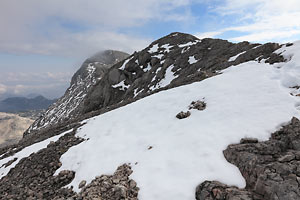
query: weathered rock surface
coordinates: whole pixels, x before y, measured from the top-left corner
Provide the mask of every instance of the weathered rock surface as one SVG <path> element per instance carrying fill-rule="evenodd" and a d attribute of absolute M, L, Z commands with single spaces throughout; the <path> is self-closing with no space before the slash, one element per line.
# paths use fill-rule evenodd
<path fill-rule="evenodd" d="M 231 187 L 216 181 L 206 181 L 199 185 L 196 189 L 196 199 L 199 200 L 261 200 L 263 197 L 253 193 L 246 190 L 240 189 L 236 187 Z"/>
<path fill-rule="evenodd" d="M 118 168 L 114 174 L 110 176 L 108 175 L 103 175 L 95 178 L 91 183 L 84 187 L 81 191 L 75 198 L 79 200 L 85 199 L 86 200 L 100 199 L 105 200 L 137 200 L 138 193 L 139 189 L 135 181 L 129 178 L 132 172 L 131 167 L 125 164 Z"/>
<path fill-rule="evenodd" d="M 246 190 L 234 189 L 237 193 L 236 195 L 232 195 L 232 191 L 228 192 L 229 186 L 214 182 L 206 182 L 201 184 L 197 189 L 196 196 L 198 200 L 215 199 L 219 199 L 214 195 L 214 188 L 220 188 L 220 195 L 229 200 L 238 199 L 285 200 L 295 200 L 300 199 L 300 121 L 294 117 L 290 124 L 285 126 L 280 130 L 272 134 L 270 140 L 263 142 L 258 142 L 253 139 L 246 139 L 241 141 L 241 144 L 230 145 L 224 152 L 225 158 L 231 163 L 238 167 L 246 181 Z M 247 194 L 245 198 L 240 198 L 241 193 Z"/>

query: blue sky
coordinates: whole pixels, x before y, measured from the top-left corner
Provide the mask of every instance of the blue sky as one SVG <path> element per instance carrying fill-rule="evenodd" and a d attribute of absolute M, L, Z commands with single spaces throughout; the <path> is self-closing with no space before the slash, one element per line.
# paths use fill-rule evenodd
<path fill-rule="evenodd" d="M 0 7 L 0 99 L 8 95 L 26 95 L 30 93 L 39 93 L 51 98 L 60 97 L 68 86 L 72 74 L 78 69 L 85 58 L 99 51 L 106 49 L 122 50 L 129 53 L 142 49 L 154 40 L 175 31 L 190 33 L 200 38 L 209 37 L 225 39 L 234 42 L 246 41 L 263 43 L 269 41 L 283 43 L 300 39 L 300 0 L 178 0 L 83 0 L 22 0 L 1 0 Z"/>

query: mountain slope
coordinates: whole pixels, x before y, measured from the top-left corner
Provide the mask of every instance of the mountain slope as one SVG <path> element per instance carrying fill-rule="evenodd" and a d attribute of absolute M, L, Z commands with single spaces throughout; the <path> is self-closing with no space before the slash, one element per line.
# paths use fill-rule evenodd
<path fill-rule="evenodd" d="M 63 97 L 58 100 L 37 120 L 36 120 L 28 130 L 27 133 L 29 133 L 34 130 L 38 130 L 42 128 L 46 128 L 65 120 L 77 117 L 81 114 L 77 112 L 77 108 L 86 96 L 89 89 L 93 85 L 102 78 L 103 74 L 114 64 L 126 58 L 128 54 L 118 51 L 108 50 L 103 52 L 98 53 L 84 61 L 84 62 L 80 68 L 73 76 L 71 81 L 70 86 L 65 93 Z"/>
<path fill-rule="evenodd" d="M 18 112 L 22 111 L 39 110 L 46 109 L 52 104 L 56 101 L 54 100 L 50 100 L 40 95 L 33 98 L 19 97 L 13 97 L 7 98 L 0 102 L 0 112 Z"/>
<path fill-rule="evenodd" d="M 270 43 L 263 45 L 244 43 L 234 44 L 221 40 L 205 39 L 191 45 L 194 36 L 177 33 L 172 34 L 154 42 L 148 47 L 111 67 L 95 85 L 91 86 L 83 103 L 79 104 L 77 112 L 81 114 L 96 111 L 92 115 L 100 115 L 86 119 L 78 118 L 69 123 L 45 131 L 40 130 L 23 138 L 18 144 L 0 150 L 0 198 L 5 199 L 24 198 L 53 199 L 83 199 L 96 198 L 109 200 L 118 199 L 142 200 L 155 199 L 196 199 L 263 200 L 290 194 L 289 199 L 300 199 L 300 189 L 293 187 L 298 179 L 295 166 L 299 159 L 300 152 L 297 146 L 299 138 L 286 136 L 282 133 L 276 136 L 278 143 L 263 143 L 251 148 L 249 155 L 243 147 L 249 143 L 259 143 L 253 137 L 263 140 L 268 139 L 272 133 L 287 123 L 294 116 L 299 118 L 300 92 L 300 42 L 283 45 Z M 181 52 L 164 68 L 159 64 L 151 64 L 147 72 L 141 72 L 141 63 L 137 64 L 134 55 L 150 54 L 151 59 L 164 51 L 164 55 L 159 57 L 159 63 L 172 52 Z M 280 162 L 287 181 L 283 181 L 278 184 L 271 180 L 279 180 L 276 174 L 279 170 L 267 171 L 272 164 L 258 163 L 259 169 L 251 170 L 256 160 L 248 160 L 253 153 L 260 153 L 265 162 Z M 299 123 L 294 121 L 283 130 L 293 135 L 300 134 Z M 166 39 L 176 47 L 168 52 L 161 41 Z M 288 152 L 287 157 L 278 159 L 276 152 L 278 148 Z M 241 187 L 248 186 L 244 190 L 205 180 L 214 180 Z M 231 144 L 239 142 L 242 137 L 248 137 L 241 145 L 231 149 Z M 240 168 L 242 175 L 236 167 L 226 162 L 222 153 L 230 145 L 225 152 L 226 158 Z M 206 75 L 198 79 L 193 76 L 199 68 Z M 189 47 L 199 50 L 187 54 L 182 48 Z M 146 90 L 145 94 L 140 93 L 134 97 L 134 92 L 136 88 Z M 178 74 L 173 73 L 172 68 L 183 66 Z M 206 42 L 220 44 L 215 47 L 208 47 Z M 227 196 L 220 196 L 227 192 L 235 191 Z M 216 53 L 212 55 L 208 52 L 214 49 Z M 209 54 L 199 59 L 200 54 Z M 246 195 L 242 196 L 238 193 L 243 191 Z M 104 114 L 101 109 L 109 109 Z M 146 60 L 143 66 L 148 66 Z M 175 64 L 182 61 L 182 65 Z"/>
<path fill-rule="evenodd" d="M 86 180 L 88 184 L 99 174 L 109 174 L 121 164 L 130 162 L 133 172 L 131 176 L 137 183 L 140 188 L 139 194 L 141 199 L 170 199 L 177 200 L 192 199 L 194 195 L 194 189 L 197 183 L 212 179 L 221 181 L 230 185 L 245 187 L 244 180 L 238 170 L 225 161 L 222 155 L 222 150 L 229 144 L 238 142 L 241 137 L 253 137 L 266 140 L 271 132 L 275 131 L 277 126 L 288 121 L 294 116 L 300 116 L 295 104 L 300 103 L 300 99 L 290 96 L 291 89 L 278 84 L 282 77 L 275 76 L 284 72 L 290 67 L 284 67 L 280 70 L 268 64 L 253 62 L 249 62 L 227 69 L 222 74 L 200 82 L 164 91 L 145 98 L 134 103 L 91 119 L 77 132 L 76 136 L 87 140 L 71 148 L 61 158 L 62 166 L 55 174 L 63 170 L 75 171 L 75 177 L 70 185 L 74 187 L 75 191 L 79 191 L 78 186 L 81 181 Z M 204 100 L 207 105 L 205 111 L 191 110 L 190 117 L 180 120 L 174 116 L 181 111 L 187 111 L 191 101 Z"/>
<path fill-rule="evenodd" d="M 108 72 L 106 76 L 95 85 L 89 92 L 88 97 L 79 107 L 79 112 L 86 113 L 105 107 L 117 104 L 127 100 L 138 99 L 162 90 L 202 80 L 218 74 L 218 71 L 226 68 L 232 65 L 236 65 L 243 62 L 256 59 L 260 60 L 265 59 L 267 63 L 272 63 L 276 61 L 283 61 L 282 57 L 272 53 L 279 48 L 279 44 L 269 43 L 264 45 L 252 44 L 245 42 L 234 44 L 224 40 L 214 39 L 205 39 L 201 40 L 191 35 L 180 33 L 172 33 L 152 43 L 143 50 L 132 55 L 127 59 L 113 66 Z M 238 55 L 236 59 L 229 59 L 232 57 Z"/>

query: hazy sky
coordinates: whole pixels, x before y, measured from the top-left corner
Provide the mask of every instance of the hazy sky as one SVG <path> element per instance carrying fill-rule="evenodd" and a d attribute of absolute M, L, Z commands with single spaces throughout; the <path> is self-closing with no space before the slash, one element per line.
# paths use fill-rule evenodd
<path fill-rule="evenodd" d="M 8 94 L 19 95 L 26 95 L 30 93 L 39 93 L 51 98 L 61 96 L 69 84 L 71 76 L 80 66 L 84 59 L 98 51 L 106 49 L 120 50 L 131 53 L 135 50 L 140 50 L 148 45 L 152 41 L 172 32 L 178 31 L 192 34 L 201 38 L 206 37 L 222 38 L 235 42 L 247 40 L 253 42 L 264 42 L 273 41 L 281 43 L 300 39 L 300 0 L 294 0 L 126 0 L 0 0 L 0 98 Z"/>

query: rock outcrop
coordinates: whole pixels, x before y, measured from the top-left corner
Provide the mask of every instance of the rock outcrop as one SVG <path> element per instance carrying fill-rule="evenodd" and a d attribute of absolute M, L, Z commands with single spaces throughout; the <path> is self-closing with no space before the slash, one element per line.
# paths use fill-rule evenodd
<path fill-rule="evenodd" d="M 114 174 L 110 176 L 108 175 L 103 175 L 95 178 L 91 183 L 84 187 L 81 191 L 75 198 L 80 200 L 83 199 L 98 199 L 113 200 L 120 199 L 133 200 L 137 200 L 139 188 L 137 187 L 137 183 L 133 180 L 128 178 L 132 173 L 131 166 L 124 164 L 118 168 Z"/>
<path fill-rule="evenodd" d="M 240 199 L 249 200 L 253 199 L 258 200 L 274 199 L 275 200 L 296 200 L 300 199 L 300 122 L 297 118 L 293 118 L 290 124 L 286 125 L 280 130 L 272 134 L 270 140 L 263 142 L 259 142 L 252 139 L 243 139 L 241 143 L 231 145 L 224 151 L 224 155 L 227 160 L 238 167 L 246 181 L 246 189 L 240 189 L 222 184 L 214 181 L 202 183 L 201 185 L 197 187 L 196 196 L 197 200 L 208 200 L 217 199 L 236 200 Z"/>

